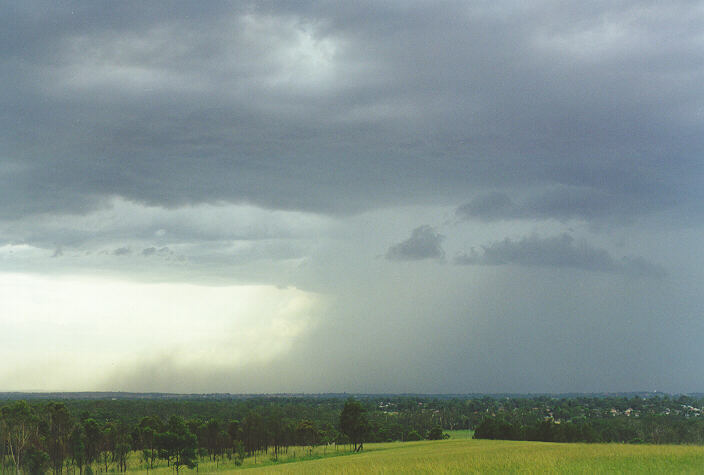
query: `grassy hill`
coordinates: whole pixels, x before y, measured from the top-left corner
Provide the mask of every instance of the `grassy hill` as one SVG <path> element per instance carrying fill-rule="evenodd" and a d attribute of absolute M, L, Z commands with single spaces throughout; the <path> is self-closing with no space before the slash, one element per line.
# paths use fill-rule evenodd
<path fill-rule="evenodd" d="M 351 454 L 349 447 L 319 446 L 312 450 L 307 447 L 291 447 L 274 462 L 272 453 L 247 457 L 241 467 L 235 469 L 232 461 L 211 461 L 206 458 L 200 461 L 197 473 L 239 474 L 244 473 L 324 474 L 427 473 L 454 474 L 479 473 L 520 473 L 525 474 L 568 473 L 572 474 L 633 473 L 667 474 L 676 473 L 704 473 L 704 446 L 690 445 L 662 445 L 555 443 L 516 441 L 473 440 L 471 431 L 452 431 L 450 440 L 407 442 L 375 443 L 365 444 L 363 453 Z M 147 473 L 137 454 L 133 453 L 130 459 L 129 473 Z M 148 474 L 174 474 L 173 468 L 161 463 L 158 468 L 150 470 Z M 181 474 L 193 474 L 197 471 L 183 468 Z"/>
<path fill-rule="evenodd" d="M 429 441 L 398 443 L 368 444 L 364 453 L 245 469 L 246 473 L 300 473 L 304 474 L 329 473 L 363 474 L 376 473 L 585 473 L 704 473 L 704 446 L 672 446 L 605 444 L 562 444 L 554 443 L 453 439 L 442 441 Z"/>

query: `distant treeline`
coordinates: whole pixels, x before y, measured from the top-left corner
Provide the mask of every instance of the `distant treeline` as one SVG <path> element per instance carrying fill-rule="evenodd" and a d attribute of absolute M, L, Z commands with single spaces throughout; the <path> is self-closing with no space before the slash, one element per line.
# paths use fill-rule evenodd
<path fill-rule="evenodd" d="M 126 471 L 130 454 L 136 450 L 144 467 L 150 469 L 164 464 L 178 471 L 182 467 L 195 467 L 200 459 L 217 460 L 240 465 L 246 456 L 266 455 L 273 460 L 293 446 L 313 448 L 320 445 L 350 445 L 351 450 L 360 451 L 364 442 L 441 438 L 443 434 L 438 424 L 432 424 L 436 414 L 423 410 L 414 399 L 394 406 L 405 407 L 403 413 L 379 410 L 379 403 L 369 400 L 361 402 L 341 399 L 299 398 L 287 399 L 279 397 L 206 401 L 198 399 L 172 400 L 68 400 L 53 402 L 20 400 L 8 403 L 0 408 L 0 472 L 59 473 L 71 469 L 81 474 L 99 471 Z M 389 402 L 380 405 L 390 408 Z"/>
<path fill-rule="evenodd" d="M 704 444 L 704 400 L 689 396 L 670 397 L 669 396 L 646 398 L 641 397 L 565 398 L 531 398 L 497 401 L 493 407 L 485 409 L 483 418 L 475 427 L 474 438 L 489 439 L 545 441 L 556 442 L 600 442 L 678 444 Z"/>
<path fill-rule="evenodd" d="M 227 461 L 237 465 L 246 456 L 264 454 L 275 459 L 293 446 L 306 446 L 351 444 L 358 451 L 363 442 L 387 442 L 442 438 L 442 430 L 474 429 L 476 438 L 571 442 L 704 443 L 703 400 L 689 396 L 625 397 L 496 397 L 458 398 L 384 395 L 359 397 L 356 403 L 358 418 L 340 417 L 351 402 L 340 397 L 256 397 L 112 398 L 7 400 L 0 409 L 0 471 L 23 469 L 27 473 L 62 472 L 70 467 L 80 473 L 98 470 L 126 470 L 128 454 L 138 453 L 145 468 L 166 464 L 176 470 L 183 466 L 193 466 L 203 459 Z M 354 420 L 358 427 L 353 431 L 343 430 L 344 420 Z"/>
<path fill-rule="evenodd" d="M 473 438 L 484 439 L 517 440 L 556 442 L 608 442 L 631 443 L 676 444 L 700 444 L 704 442 L 704 420 L 689 420 L 666 416 L 648 416 L 640 418 L 631 418 L 623 416 L 618 416 L 611 419 L 603 419 L 591 421 L 557 423 L 552 420 L 536 421 L 525 423 L 503 417 L 487 417 L 478 425 Z"/>

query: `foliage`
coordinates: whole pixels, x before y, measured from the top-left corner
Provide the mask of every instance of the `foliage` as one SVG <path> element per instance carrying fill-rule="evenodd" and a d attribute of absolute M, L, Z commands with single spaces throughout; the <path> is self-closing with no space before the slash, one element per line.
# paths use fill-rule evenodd
<path fill-rule="evenodd" d="M 364 407 L 357 401 L 349 399 L 344 406 L 340 416 L 340 431 L 346 435 L 354 445 L 354 451 L 358 452 L 362 450 L 364 439 L 369 430 L 369 423 L 366 416 Z"/>
<path fill-rule="evenodd" d="M 198 465 L 201 472 L 221 471 L 227 463 L 229 467 L 280 463 L 303 457 L 312 458 L 345 453 L 347 443 L 357 452 L 368 444 L 402 440 L 446 438 L 445 431 L 470 435 L 473 428 L 475 438 L 553 442 L 617 442 L 641 445 L 654 444 L 704 444 L 704 400 L 689 396 L 644 395 L 612 396 L 447 397 L 391 396 L 386 395 L 344 399 L 340 397 L 288 397 L 133 399 L 63 399 L 56 402 L 37 400 L 7 401 L 0 409 L 0 471 L 50 470 L 55 473 L 66 471 L 81 473 L 131 470 L 137 464 L 150 471 L 175 470 Z"/>
<path fill-rule="evenodd" d="M 50 464 L 50 456 L 44 451 L 31 447 L 26 453 L 22 465 L 27 472 L 33 475 L 45 473 Z"/>
<path fill-rule="evenodd" d="M 25 452 L 30 446 L 30 442 L 38 437 L 39 420 L 36 415 L 32 407 L 25 401 L 16 401 L 15 403 L 3 407 L 0 412 L 1 416 L 3 439 L 7 445 L 9 454 L 18 474 L 19 472 L 19 467 L 23 466 Z"/>
<path fill-rule="evenodd" d="M 441 439 L 449 438 L 449 435 L 443 433 L 442 427 L 438 426 L 434 426 L 428 433 L 427 438 L 429 440 L 443 440 Z"/>

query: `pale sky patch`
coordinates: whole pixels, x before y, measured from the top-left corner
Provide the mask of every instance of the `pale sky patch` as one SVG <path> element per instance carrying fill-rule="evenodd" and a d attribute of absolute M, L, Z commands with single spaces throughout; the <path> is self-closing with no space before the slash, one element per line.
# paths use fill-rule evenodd
<path fill-rule="evenodd" d="M 206 286 L 172 283 L 138 283 L 126 281 L 65 276 L 55 277 L 15 274 L 0 274 L 0 313 L 4 330 L 2 378 L 8 390 L 45 389 L 100 389 L 101 375 L 131 361 L 152 359 L 165 353 L 172 354 L 180 365 L 189 367 L 216 364 L 220 367 L 239 368 L 247 364 L 267 362 L 285 353 L 296 339 L 312 325 L 323 301 L 319 296 L 292 288 L 281 289 L 270 286 Z"/>

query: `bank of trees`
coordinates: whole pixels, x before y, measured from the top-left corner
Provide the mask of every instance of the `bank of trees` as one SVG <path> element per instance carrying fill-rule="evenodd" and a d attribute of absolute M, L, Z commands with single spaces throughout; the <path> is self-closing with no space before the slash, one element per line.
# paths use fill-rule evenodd
<path fill-rule="evenodd" d="M 475 426 L 475 438 L 569 442 L 606 442 L 672 444 L 704 444 L 704 400 L 693 396 L 681 395 L 676 396 L 640 394 L 597 397 L 592 396 L 515 398 L 496 400 L 483 411 L 482 418 Z"/>
<path fill-rule="evenodd" d="M 103 398 L 63 399 L 57 402 L 36 399 L 0 402 L 0 472 L 59 473 L 69 468 L 80 474 L 96 471 L 124 471 L 138 459 L 144 469 L 167 465 L 177 471 L 205 460 L 236 465 L 248 456 L 275 460 L 295 447 L 298 455 L 312 453 L 316 446 L 343 446 L 343 450 L 360 451 L 367 442 L 405 441 L 442 438 L 444 430 L 475 429 L 475 437 L 484 438 L 570 442 L 603 442 L 704 443 L 704 400 L 686 396 L 659 396 L 653 397 L 634 396 L 516 397 L 466 397 L 366 396 L 354 400 L 344 397 L 200 397 L 136 399 Z"/>
<path fill-rule="evenodd" d="M 282 439 L 283 424 L 268 424 L 255 413 L 247 416 L 244 421 L 198 420 L 187 420 L 175 414 L 164 420 L 157 416 L 144 416 L 137 425 L 131 426 L 120 420 L 98 420 L 85 414 L 76 418 L 71 416 L 65 404 L 52 402 L 43 407 L 31 406 L 25 401 L 16 401 L 3 407 L 0 413 L 0 468 L 2 472 L 44 473 L 48 471 L 57 474 L 70 467 L 82 474 L 86 471 L 126 471 L 129 452 L 138 451 L 145 466 L 150 469 L 162 461 L 178 472 L 183 467 L 195 468 L 199 456 L 215 459 L 226 457 L 240 461 L 249 453 L 268 450 L 274 443 L 278 452 L 282 445 L 297 444 L 301 442 L 293 430 Z M 306 434 L 306 444 L 311 439 Z"/>
<path fill-rule="evenodd" d="M 0 409 L 0 472 L 59 474 L 69 470 L 80 474 L 112 471 L 127 472 L 129 454 L 136 452 L 144 468 L 150 470 L 159 465 L 172 467 L 177 474 L 183 467 L 193 468 L 203 459 L 240 465 L 246 456 L 260 457 L 265 454 L 274 460 L 294 446 L 308 447 L 311 454 L 316 446 L 323 444 L 353 444 L 358 451 L 369 427 L 363 409 L 357 413 L 354 420 L 339 426 L 339 415 L 329 422 L 307 418 L 291 418 L 287 407 L 251 408 L 242 419 L 193 418 L 187 419 L 175 413 L 163 420 L 159 415 L 144 415 L 136 424 L 117 418 L 101 418 L 86 412 L 76 415 L 71 413 L 65 402 L 50 402 L 46 404 L 30 404 L 21 400 L 8 403 Z M 358 402 L 349 401 L 350 407 L 362 407 Z"/>
<path fill-rule="evenodd" d="M 604 442 L 670 444 L 704 444 L 704 420 L 663 415 L 650 415 L 639 417 L 632 417 L 620 415 L 608 418 L 584 419 L 562 422 L 549 419 L 527 421 L 507 416 L 488 416 L 476 428 L 474 437 L 480 439 L 521 440 L 555 442 Z"/>

